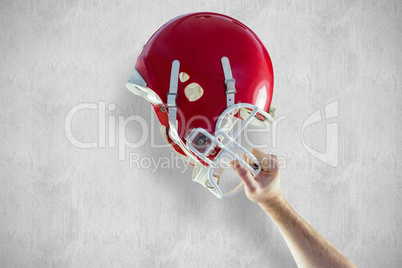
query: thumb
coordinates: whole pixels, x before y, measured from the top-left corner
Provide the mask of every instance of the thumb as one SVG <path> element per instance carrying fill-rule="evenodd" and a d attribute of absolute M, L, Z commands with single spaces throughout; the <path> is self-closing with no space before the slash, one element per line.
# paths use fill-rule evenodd
<path fill-rule="evenodd" d="M 230 163 L 231 165 L 231 166 L 236 172 L 242 180 L 246 186 L 250 189 L 254 189 L 256 187 L 254 186 L 255 180 L 250 173 L 247 168 L 241 165 L 239 161 L 235 160 L 234 160 Z"/>

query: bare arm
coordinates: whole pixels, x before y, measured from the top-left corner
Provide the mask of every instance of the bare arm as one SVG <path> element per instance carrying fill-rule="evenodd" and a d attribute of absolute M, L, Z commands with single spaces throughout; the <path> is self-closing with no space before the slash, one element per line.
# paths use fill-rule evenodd
<path fill-rule="evenodd" d="M 275 155 L 267 155 L 258 150 L 252 149 L 252 154 L 256 156 L 262 165 L 262 171 L 255 178 L 251 176 L 248 170 L 242 166 L 236 161 L 231 162 L 232 166 L 244 182 L 247 197 L 253 202 L 257 202 L 278 227 L 288 246 L 296 262 L 299 267 L 356 267 L 352 262 L 305 221 L 294 211 L 285 199 L 280 189 L 280 180 L 278 163 Z M 251 164 L 253 163 L 246 157 L 244 158 Z"/>

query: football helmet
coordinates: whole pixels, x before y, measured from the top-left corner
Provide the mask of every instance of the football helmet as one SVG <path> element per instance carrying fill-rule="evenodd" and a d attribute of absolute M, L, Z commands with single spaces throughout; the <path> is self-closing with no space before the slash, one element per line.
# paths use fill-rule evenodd
<path fill-rule="evenodd" d="M 144 97 L 152 105 L 159 120 L 161 133 L 172 149 L 194 166 L 193 180 L 203 185 L 219 198 L 227 198 L 235 195 L 243 186 L 242 181 L 231 189 L 225 192 L 219 184 L 223 170 L 222 163 L 228 163 L 229 158 L 239 160 L 255 177 L 261 170 L 261 164 L 248 150 L 239 144 L 236 140 L 247 125 L 265 126 L 265 124 L 273 122 L 273 111 L 270 107 L 273 91 L 273 68 L 269 54 L 259 38 L 246 26 L 233 18 L 217 13 L 204 12 L 183 15 L 172 19 L 155 32 L 146 44 L 138 58 L 135 67 L 126 85 L 129 90 L 135 94 Z M 254 164 L 251 165 L 242 159 L 239 152 L 248 156 Z M 233 131 L 236 123 L 237 129 Z"/>

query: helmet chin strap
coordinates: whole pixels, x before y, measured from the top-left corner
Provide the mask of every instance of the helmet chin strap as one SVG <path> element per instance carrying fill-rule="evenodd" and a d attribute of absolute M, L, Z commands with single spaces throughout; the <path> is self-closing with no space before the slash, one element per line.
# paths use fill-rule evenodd
<path fill-rule="evenodd" d="M 227 107 L 230 107 L 235 104 L 235 93 L 237 92 L 235 88 L 235 79 L 233 79 L 232 74 L 230 63 L 228 58 L 226 57 L 222 57 L 221 60 L 225 78 L 226 89 L 227 103 Z M 233 116 L 232 113 L 231 116 Z"/>
<path fill-rule="evenodd" d="M 192 161 L 192 163 L 199 161 L 187 148 L 180 138 L 178 133 L 177 112 L 177 106 L 176 101 L 178 94 L 177 94 L 179 74 L 180 64 L 179 60 L 174 60 L 172 63 L 171 73 L 170 80 L 169 93 L 167 93 L 167 104 L 168 112 L 169 132 L 169 136 L 183 151 Z"/>
<path fill-rule="evenodd" d="M 169 93 L 167 93 L 167 103 L 169 122 L 170 126 L 169 135 L 175 141 L 180 139 L 177 132 L 177 124 L 176 120 L 177 114 L 177 106 L 176 101 L 178 94 L 177 95 L 178 87 L 178 81 L 180 66 L 180 62 L 177 60 L 173 60 L 172 65 L 170 79 Z M 224 74 L 226 87 L 227 107 L 232 107 L 235 103 L 235 93 L 237 92 L 235 86 L 235 79 L 233 79 L 230 63 L 228 57 L 222 57 L 221 61 Z M 233 115 L 232 113 L 228 115 L 233 119 Z"/>
<path fill-rule="evenodd" d="M 177 124 L 176 120 L 177 114 L 177 104 L 176 104 L 178 84 L 179 75 L 180 63 L 178 60 L 174 60 L 172 63 L 169 92 L 167 94 L 167 98 L 168 118 L 170 127 L 169 132 L 169 136 L 175 141 L 179 140 L 179 136 L 177 130 Z"/>
<path fill-rule="evenodd" d="M 176 101 L 177 97 L 179 72 L 180 68 L 180 63 L 177 59 L 172 62 L 169 91 L 167 94 L 168 121 L 169 123 L 169 136 L 188 156 L 194 160 L 197 160 L 190 151 L 189 152 L 185 145 L 180 138 L 178 134 L 177 113 L 177 105 Z M 235 95 L 236 91 L 235 86 L 235 79 L 233 79 L 232 74 L 230 63 L 228 57 L 222 57 L 221 60 L 223 70 L 225 78 L 227 101 L 227 107 L 233 106 L 235 102 Z M 231 112 L 229 115 L 231 120 L 233 121 L 234 113 Z"/>

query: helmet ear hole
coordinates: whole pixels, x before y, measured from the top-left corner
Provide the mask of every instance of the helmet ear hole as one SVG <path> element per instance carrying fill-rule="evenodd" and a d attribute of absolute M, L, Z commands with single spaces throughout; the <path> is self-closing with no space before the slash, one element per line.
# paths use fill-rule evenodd
<path fill-rule="evenodd" d="M 185 89 L 185 94 L 187 99 L 191 102 L 196 101 L 201 98 L 204 93 L 204 92 L 201 86 L 197 83 L 192 83 L 188 85 L 187 85 Z"/>

